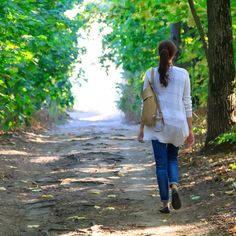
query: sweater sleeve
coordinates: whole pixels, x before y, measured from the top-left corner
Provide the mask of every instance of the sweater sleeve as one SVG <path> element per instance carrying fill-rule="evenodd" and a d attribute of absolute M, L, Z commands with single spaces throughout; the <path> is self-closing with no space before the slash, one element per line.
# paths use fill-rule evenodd
<path fill-rule="evenodd" d="M 191 95 L 190 82 L 189 75 L 188 72 L 185 79 L 184 90 L 183 97 L 183 101 L 185 109 L 186 115 L 187 118 L 192 117 L 192 102 Z"/>

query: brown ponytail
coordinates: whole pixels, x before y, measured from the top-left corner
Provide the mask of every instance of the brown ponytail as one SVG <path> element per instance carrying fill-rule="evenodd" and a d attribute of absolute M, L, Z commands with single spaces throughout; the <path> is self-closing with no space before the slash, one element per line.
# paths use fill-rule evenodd
<path fill-rule="evenodd" d="M 160 58 L 159 64 L 158 71 L 160 75 L 160 83 L 165 87 L 169 86 L 168 85 L 169 78 L 167 72 L 171 64 L 171 60 L 173 59 L 177 51 L 177 49 L 175 45 L 172 41 L 166 40 L 161 42 L 158 48 L 158 50 Z"/>

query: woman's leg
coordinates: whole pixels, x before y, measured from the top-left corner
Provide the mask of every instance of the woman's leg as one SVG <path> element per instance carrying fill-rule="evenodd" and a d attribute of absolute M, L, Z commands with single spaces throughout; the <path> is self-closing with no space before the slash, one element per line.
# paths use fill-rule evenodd
<path fill-rule="evenodd" d="M 178 162 L 177 158 L 178 154 L 178 148 L 171 144 L 168 144 L 167 147 L 168 166 L 168 171 L 169 183 L 172 189 L 172 207 L 175 209 L 180 209 L 182 204 L 178 190 L 179 179 L 178 166 Z"/>
<path fill-rule="evenodd" d="M 168 167 L 168 171 L 169 183 L 170 185 L 174 185 L 178 186 L 179 182 L 178 162 L 177 156 L 178 158 L 178 152 L 179 148 L 174 146 L 175 145 L 169 144 L 167 145 L 167 149 Z"/>
<path fill-rule="evenodd" d="M 159 189 L 161 199 L 162 203 L 163 201 L 164 207 L 168 205 L 169 199 L 169 188 L 168 175 L 168 171 L 167 148 L 167 144 L 163 143 L 161 143 L 157 140 L 152 140 L 152 144 L 156 163 L 156 173 Z"/>

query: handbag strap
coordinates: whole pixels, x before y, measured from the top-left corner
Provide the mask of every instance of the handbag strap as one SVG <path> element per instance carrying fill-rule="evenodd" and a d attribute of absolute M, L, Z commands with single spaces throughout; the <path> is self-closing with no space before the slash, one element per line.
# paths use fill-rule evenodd
<path fill-rule="evenodd" d="M 160 105 L 160 101 L 157 93 L 154 88 L 154 68 L 152 68 L 151 71 L 151 82 L 150 83 L 154 92 L 155 92 L 155 95 L 157 103 L 157 110 L 158 110 L 160 114 L 162 114 Z"/>
<path fill-rule="evenodd" d="M 154 84 L 154 68 L 151 68 L 151 82 L 153 86 Z"/>

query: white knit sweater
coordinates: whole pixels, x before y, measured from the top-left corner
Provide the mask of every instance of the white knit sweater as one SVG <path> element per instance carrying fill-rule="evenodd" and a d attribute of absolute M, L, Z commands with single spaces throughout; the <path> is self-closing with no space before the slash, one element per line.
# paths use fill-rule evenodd
<path fill-rule="evenodd" d="M 165 124 L 164 128 L 161 132 L 157 132 L 152 128 L 145 126 L 144 129 L 144 140 L 158 140 L 163 143 L 171 143 L 177 147 L 183 144 L 185 140 L 189 134 L 189 130 L 187 122 L 187 117 L 192 117 L 192 104 L 190 92 L 190 81 L 188 72 L 184 69 L 175 66 L 171 66 L 168 72 L 169 76 L 169 82 L 167 87 L 162 86 L 160 83 L 158 68 L 155 68 L 154 77 L 154 87 L 155 91 L 157 91 L 160 102 L 161 109 L 164 117 Z M 145 89 L 148 85 L 148 80 L 151 81 L 151 68 L 146 73 L 143 89 Z"/>

